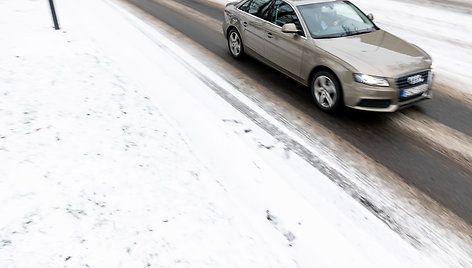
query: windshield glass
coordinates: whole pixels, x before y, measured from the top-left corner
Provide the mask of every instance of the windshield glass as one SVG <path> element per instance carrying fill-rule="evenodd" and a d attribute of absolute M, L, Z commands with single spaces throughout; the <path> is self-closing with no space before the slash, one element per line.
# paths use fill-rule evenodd
<path fill-rule="evenodd" d="M 345 36 L 353 35 L 377 30 L 374 24 L 357 8 L 352 4 L 348 2 L 334 1 L 336 2 L 331 2 L 317 3 L 298 6 L 298 8 L 313 38 L 325 38 Z"/>

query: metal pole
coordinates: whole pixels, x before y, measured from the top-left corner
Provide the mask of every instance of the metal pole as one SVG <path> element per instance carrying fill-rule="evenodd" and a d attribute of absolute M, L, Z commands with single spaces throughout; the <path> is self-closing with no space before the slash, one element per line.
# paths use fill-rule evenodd
<path fill-rule="evenodd" d="M 54 23 L 54 28 L 57 30 L 61 29 L 59 27 L 59 26 L 56 14 L 54 5 L 53 0 L 49 0 L 49 2 L 50 6 L 53 19 Z"/>

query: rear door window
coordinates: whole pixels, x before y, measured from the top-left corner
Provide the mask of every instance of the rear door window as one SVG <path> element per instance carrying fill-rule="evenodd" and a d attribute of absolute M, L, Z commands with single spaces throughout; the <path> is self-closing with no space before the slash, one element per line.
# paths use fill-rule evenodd
<path fill-rule="evenodd" d="M 265 20 L 268 20 L 269 18 L 270 13 L 272 4 L 272 0 L 252 0 L 247 11 L 248 13 Z"/>
<path fill-rule="evenodd" d="M 253 0 L 249 0 L 247 1 L 238 8 L 241 10 L 247 12 L 250 4 L 252 1 Z"/>

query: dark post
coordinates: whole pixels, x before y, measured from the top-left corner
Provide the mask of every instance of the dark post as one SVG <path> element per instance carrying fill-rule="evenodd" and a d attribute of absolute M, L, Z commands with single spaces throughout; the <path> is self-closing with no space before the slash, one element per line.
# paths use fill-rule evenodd
<path fill-rule="evenodd" d="M 53 0 L 49 0 L 49 2 L 50 6 L 53 19 L 54 23 L 54 28 L 57 30 L 61 29 L 59 27 L 59 26 L 56 14 L 54 5 Z"/>

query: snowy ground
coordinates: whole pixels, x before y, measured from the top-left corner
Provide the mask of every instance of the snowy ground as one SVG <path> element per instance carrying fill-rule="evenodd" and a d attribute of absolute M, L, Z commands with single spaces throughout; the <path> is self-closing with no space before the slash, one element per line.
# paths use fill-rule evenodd
<path fill-rule="evenodd" d="M 431 266 L 424 254 L 411 246 L 319 172 L 289 152 L 280 152 L 279 160 L 262 160 L 262 154 L 275 140 L 209 90 L 201 80 L 188 70 L 187 64 L 202 69 L 191 56 L 182 51 L 178 60 L 173 55 L 179 48 L 157 32 L 149 37 L 121 11 L 107 1 L 56 1 L 62 30 L 52 30 L 47 1 L 19 0 L 0 0 L 0 42 L 2 49 L 0 56 L 0 240 L 0 267 L 49 267 L 66 266 L 111 267 L 174 266 L 211 267 L 304 267 L 349 266 L 368 267 Z M 299 188 L 311 189 L 301 194 Z"/>

